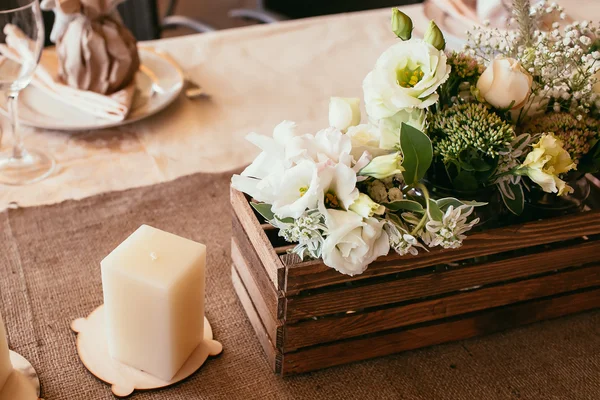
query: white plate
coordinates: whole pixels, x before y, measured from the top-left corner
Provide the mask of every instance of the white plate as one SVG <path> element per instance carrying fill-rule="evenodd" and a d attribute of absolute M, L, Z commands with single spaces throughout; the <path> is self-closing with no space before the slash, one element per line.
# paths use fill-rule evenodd
<path fill-rule="evenodd" d="M 125 120 L 117 122 L 96 117 L 57 101 L 42 91 L 30 85 L 22 91 L 19 97 L 19 119 L 21 124 L 33 127 L 53 130 L 72 131 L 99 129 L 114 127 L 132 123 L 144 119 L 161 111 L 173 102 L 181 92 L 184 84 L 184 77 L 180 67 L 168 58 L 148 48 L 140 48 L 139 52 L 142 66 L 136 76 L 136 89 L 131 112 Z M 0 99 L 0 112 L 6 116 L 6 106 L 5 99 Z"/>

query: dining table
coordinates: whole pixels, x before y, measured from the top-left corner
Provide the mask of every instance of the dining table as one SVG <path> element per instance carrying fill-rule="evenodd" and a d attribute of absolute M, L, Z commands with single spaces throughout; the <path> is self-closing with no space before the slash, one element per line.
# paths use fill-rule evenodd
<path fill-rule="evenodd" d="M 331 96 L 362 97 L 362 81 L 381 53 L 398 39 L 390 32 L 390 11 L 385 9 L 310 18 L 144 42 L 138 45 L 163 53 L 179 66 L 187 79 L 199 83 L 207 95 L 189 98 L 182 94 L 164 111 L 142 121 L 110 129 L 67 132 L 22 127 L 26 145 L 41 148 L 54 155 L 59 169 L 49 178 L 29 186 L 0 186 L 0 310 L 6 325 L 10 347 L 27 358 L 38 371 L 44 400 L 113 399 L 110 386 L 89 373 L 78 357 L 76 335 L 70 328 L 71 322 L 92 312 L 103 300 L 99 262 L 143 223 L 207 244 L 206 313 L 216 339 L 223 344 L 223 354 L 213 358 L 188 379 L 164 390 L 134 392 L 132 399 L 188 400 L 193 399 L 522 399 L 591 400 L 600 398 L 600 311 L 591 311 L 470 340 L 455 342 L 285 378 L 275 375 L 270 369 L 259 342 L 231 285 L 231 223 L 229 199 L 230 178 L 255 158 L 259 150 L 243 139 L 250 131 L 268 135 L 281 120 L 295 121 L 300 131 L 313 133 L 328 125 L 328 104 Z M 400 8 L 414 20 L 416 36 L 423 34 L 429 19 L 422 4 Z M 575 12 L 599 21 L 598 0 L 578 1 Z M 2 145 L 7 146 L 11 138 L 3 134 Z"/>

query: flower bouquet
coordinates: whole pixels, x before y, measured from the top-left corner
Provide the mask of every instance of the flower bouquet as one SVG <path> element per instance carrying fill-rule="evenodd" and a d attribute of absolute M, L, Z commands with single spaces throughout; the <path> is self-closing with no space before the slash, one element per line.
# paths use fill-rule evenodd
<path fill-rule="evenodd" d="M 252 206 L 271 224 L 279 229 L 279 235 L 296 246 L 290 251 L 302 258 L 321 258 L 326 265 L 348 275 L 360 274 L 375 260 L 393 250 L 402 256 L 436 247 L 459 248 L 468 233 L 479 221 L 473 210 L 487 203 L 470 195 L 481 189 L 491 190 L 501 196 L 507 210 L 517 215 L 523 213 L 526 196 L 535 188 L 557 196 L 568 194 L 572 190 L 567 182 L 572 171 L 595 172 L 600 168 L 598 71 L 600 67 L 600 28 L 590 23 L 575 23 L 560 30 L 557 22 L 549 33 L 537 28 L 537 21 L 553 12 L 564 18 L 559 7 L 542 3 L 532 8 L 528 1 L 516 0 L 513 6 L 517 29 L 506 32 L 477 29 L 470 34 L 470 44 L 461 52 L 446 53 L 444 36 L 434 22 L 430 22 L 423 39 L 412 38 L 412 20 L 397 9 L 393 9 L 392 30 L 401 40 L 384 52 L 364 80 L 363 87 L 367 120 L 361 124 L 360 99 L 332 97 L 329 108 L 329 127 L 314 134 L 299 134 L 293 122 L 285 121 L 276 127 L 271 138 L 252 133 L 246 137 L 262 151 L 250 166 L 232 178 L 232 187 L 253 197 Z M 437 196 L 431 187 L 442 186 L 462 195 Z"/>

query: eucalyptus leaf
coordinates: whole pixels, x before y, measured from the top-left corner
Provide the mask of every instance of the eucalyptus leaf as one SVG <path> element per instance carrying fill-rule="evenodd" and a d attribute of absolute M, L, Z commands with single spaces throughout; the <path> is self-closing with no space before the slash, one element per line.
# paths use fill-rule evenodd
<path fill-rule="evenodd" d="M 406 184 L 411 185 L 421 180 L 425 175 L 431 164 L 433 157 L 432 143 L 428 136 L 419 130 L 402 122 L 401 128 L 400 141 L 400 147 L 404 158 L 401 166 L 406 170 L 403 174 Z"/>
<path fill-rule="evenodd" d="M 500 192 L 504 203 L 510 212 L 516 215 L 520 215 L 524 209 L 524 198 L 523 187 L 519 184 L 514 184 L 503 182 L 499 184 L 500 186 Z"/>
<path fill-rule="evenodd" d="M 253 203 L 252 201 L 251 206 L 267 221 L 269 221 L 273 220 L 275 216 L 271 209 L 273 207 L 269 204 L 263 203 Z"/>
<path fill-rule="evenodd" d="M 400 200 L 389 203 L 380 203 L 384 206 L 390 211 L 395 212 L 402 210 L 422 213 L 425 211 L 422 205 L 418 201 L 409 200 L 403 199 L 405 200 Z"/>

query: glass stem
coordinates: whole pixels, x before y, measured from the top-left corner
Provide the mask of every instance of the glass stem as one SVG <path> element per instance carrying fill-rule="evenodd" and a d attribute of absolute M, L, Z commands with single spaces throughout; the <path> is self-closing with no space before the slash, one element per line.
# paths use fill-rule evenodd
<path fill-rule="evenodd" d="M 25 151 L 20 133 L 19 127 L 18 116 L 18 92 L 11 92 L 8 96 L 8 100 L 7 102 L 11 125 L 13 138 L 13 148 L 12 155 L 13 159 L 21 159 L 24 157 Z"/>

